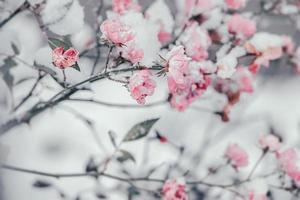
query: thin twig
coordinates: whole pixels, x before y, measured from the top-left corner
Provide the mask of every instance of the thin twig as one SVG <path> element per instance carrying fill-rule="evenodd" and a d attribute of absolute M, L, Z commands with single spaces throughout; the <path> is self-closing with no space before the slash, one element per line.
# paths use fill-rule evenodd
<path fill-rule="evenodd" d="M 38 78 L 27 95 L 25 96 L 13 110 L 16 111 L 32 96 L 34 91 L 38 85 L 38 84 L 40 81 L 45 75 L 43 75 L 39 74 Z"/>
<path fill-rule="evenodd" d="M 151 103 L 144 105 L 131 104 L 127 104 L 111 103 L 98 100 L 92 99 L 85 99 L 75 98 L 71 98 L 67 100 L 70 101 L 85 102 L 92 103 L 104 106 L 112 107 L 125 108 L 141 108 L 152 107 L 166 104 L 167 102 L 167 100 L 163 100 Z"/>

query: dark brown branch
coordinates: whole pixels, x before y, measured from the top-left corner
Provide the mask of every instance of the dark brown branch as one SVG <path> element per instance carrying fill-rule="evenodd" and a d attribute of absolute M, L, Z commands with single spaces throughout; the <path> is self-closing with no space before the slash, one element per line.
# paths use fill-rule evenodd
<path fill-rule="evenodd" d="M 27 9 L 30 8 L 30 4 L 26 1 L 24 3 L 11 14 L 5 19 L 1 22 L 0 23 L 0 28 L 1 28 L 12 19 L 18 14 Z"/>
<path fill-rule="evenodd" d="M 20 102 L 14 109 L 14 111 L 18 110 L 32 95 L 37 86 L 40 81 L 45 75 L 40 75 L 39 73 L 39 76 L 35 83 L 34 84 L 29 92 Z"/>

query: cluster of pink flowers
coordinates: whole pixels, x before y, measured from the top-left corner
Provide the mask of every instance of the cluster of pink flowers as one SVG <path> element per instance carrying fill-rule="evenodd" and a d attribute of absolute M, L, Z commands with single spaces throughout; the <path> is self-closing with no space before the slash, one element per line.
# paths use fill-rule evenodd
<path fill-rule="evenodd" d="M 134 76 L 131 76 L 129 81 L 128 88 L 130 92 L 132 97 L 140 104 L 145 104 L 145 99 L 148 95 L 149 96 L 153 95 L 154 91 L 154 90 L 156 86 L 155 82 L 151 79 L 151 73 L 149 70 L 145 69 L 143 70 L 141 70 L 133 75 Z"/>
<path fill-rule="evenodd" d="M 185 191 L 185 184 L 184 180 L 170 179 L 172 180 L 167 180 L 164 185 L 162 191 L 163 196 L 163 200 L 188 200 L 188 197 Z"/>
<path fill-rule="evenodd" d="M 101 31 L 103 34 L 103 38 L 107 40 L 109 42 L 117 46 L 118 50 L 123 58 L 124 58 L 134 64 L 139 62 L 144 58 L 144 54 L 143 50 L 139 48 L 136 44 L 135 39 L 136 37 L 132 27 L 124 23 L 120 20 L 121 19 L 117 17 L 112 19 L 108 19 L 103 22 L 100 27 Z"/>
<path fill-rule="evenodd" d="M 244 167 L 247 166 L 249 161 L 248 162 L 249 157 L 246 151 L 241 147 L 237 144 L 229 144 L 225 152 L 225 157 L 229 160 L 231 164 L 234 168 L 239 169 L 240 167 Z"/>
<path fill-rule="evenodd" d="M 64 68 L 70 67 L 76 64 L 77 60 L 78 62 L 79 53 L 76 49 L 72 48 L 65 50 L 64 47 L 56 47 L 52 52 L 52 58 L 53 64 L 57 67 L 61 68 L 62 69 L 66 69 Z"/>
<path fill-rule="evenodd" d="M 167 73 L 168 85 L 171 96 L 170 102 L 172 107 L 176 108 L 177 110 L 182 111 L 191 103 L 196 99 L 202 95 L 207 88 L 210 83 L 210 77 L 205 75 L 201 69 L 200 63 L 194 62 L 190 62 L 190 58 L 186 56 L 183 46 L 176 46 L 169 52 L 166 57 L 167 61 L 166 68 Z"/>

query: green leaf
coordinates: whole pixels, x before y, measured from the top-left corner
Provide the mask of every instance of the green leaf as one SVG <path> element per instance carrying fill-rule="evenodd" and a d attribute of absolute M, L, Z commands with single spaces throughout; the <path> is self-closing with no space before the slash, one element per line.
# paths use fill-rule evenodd
<path fill-rule="evenodd" d="M 18 55 L 20 52 L 16 45 L 13 43 L 11 43 L 11 46 L 13 51 L 15 55 Z"/>
<path fill-rule="evenodd" d="M 51 49 L 54 49 L 58 47 L 64 47 L 65 50 L 70 48 L 71 46 L 72 48 L 72 44 L 68 42 L 55 38 L 50 38 L 48 39 L 49 47 L 50 45 Z"/>
<path fill-rule="evenodd" d="M 123 141 L 127 142 L 128 141 L 133 141 L 141 138 L 146 136 L 149 132 L 154 124 L 160 119 L 158 118 L 154 118 L 156 119 L 152 119 L 144 121 L 133 126 L 130 130 L 126 135 Z"/>
<path fill-rule="evenodd" d="M 11 89 L 13 85 L 14 79 L 13 75 L 11 73 L 11 69 L 16 66 L 17 66 L 17 64 L 12 57 L 8 57 L 4 59 L 4 65 L 0 67 L 0 73 L 2 73 L 2 76 L 4 80 L 10 89 Z"/>
<path fill-rule="evenodd" d="M 71 66 L 71 67 L 80 72 L 80 68 L 77 62 L 76 61 L 75 65 Z"/>
<path fill-rule="evenodd" d="M 116 158 L 119 162 L 123 163 L 123 162 L 131 160 L 132 162 L 136 163 L 136 161 L 133 155 L 129 152 L 125 150 L 119 150 L 120 155 L 116 157 L 118 158 Z"/>

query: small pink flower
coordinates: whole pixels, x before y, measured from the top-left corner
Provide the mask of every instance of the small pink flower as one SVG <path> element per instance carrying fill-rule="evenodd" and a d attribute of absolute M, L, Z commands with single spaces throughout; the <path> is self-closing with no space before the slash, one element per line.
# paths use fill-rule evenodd
<path fill-rule="evenodd" d="M 259 139 L 259 143 L 262 149 L 266 149 L 273 152 L 276 151 L 278 151 L 280 147 L 280 143 L 279 138 L 273 135 L 267 135 L 265 136 L 261 136 Z"/>
<path fill-rule="evenodd" d="M 299 162 L 299 157 L 296 151 L 297 150 L 290 148 L 292 149 L 288 149 L 281 152 L 277 152 L 276 155 L 282 170 L 293 180 L 297 183 L 300 183 L 300 171 L 298 166 L 297 165 L 298 160 Z"/>
<path fill-rule="evenodd" d="M 113 0 L 113 11 L 120 14 L 124 14 L 126 12 L 131 10 L 139 12 L 141 9 L 140 5 L 138 4 L 137 0 Z"/>
<path fill-rule="evenodd" d="M 191 23 L 182 36 L 179 40 L 184 45 L 186 52 L 186 54 L 194 60 L 197 61 L 202 61 L 208 58 L 208 54 L 207 49 L 210 47 L 211 43 L 211 39 L 206 29 L 199 27 L 197 23 Z"/>
<path fill-rule="evenodd" d="M 246 0 L 225 0 L 226 5 L 227 3 L 228 8 L 236 10 L 241 8 L 245 7 L 246 3 Z"/>
<path fill-rule="evenodd" d="M 227 157 L 233 166 L 234 167 L 238 169 L 240 167 L 244 167 L 248 165 L 248 155 L 246 151 L 237 144 L 230 144 L 227 148 L 225 152 L 225 157 Z"/>
<path fill-rule="evenodd" d="M 135 36 L 131 27 L 127 25 L 122 23 L 120 20 L 116 19 L 107 19 L 101 24 L 100 28 L 104 38 L 118 46 L 120 46 L 125 44 L 130 41 L 134 39 Z"/>
<path fill-rule="evenodd" d="M 130 44 L 121 48 L 122 56 L 124 58 L 134 64 L 139 62 L 144 58 L 144 54 L 143 50 L 138 48 L 135 44 Z"/>
<path fill-rule="evenodd" d="M 149 96 L 153 95 L 156 85 L 154 81 L 150 78 L 151 74 L 151 73 L 149 70 L 145 69 L 136 73 L 132 76 L 131 76 L 129 81 L 128 88 L 130 92 L 132 97 L 140 104 L 145 104 L 145 99 L 148 95 Z"/>
<path fill-rule="evenodd" d="M 241 37 L 243 38 L 247 38 L 253 35 L 256 31 L 256 26 L 255 22 L 242 16 L 238 14 L 234 14 L 229 20 L 227 23 L 228 28 L 229 32 L 236 34 Z"/>
<path fill-rule="evenodd" d="M 188 200 L 188 197 L 185 191 L 185 184 L 184 180 L 180 180 L 172 179 L 171 180 L 167 180 L 164 185 L 162 191 L 163 196 L 163 200 Z"/>
<path fill-rule="evenodd" d="M 237 69 L 232 78 L 232 80 L 234 80 L 238 86 L 238 87 L 241 92 L 252 93 L 254 91 L 253 86 L 254 84 L 253 75 L 247 68 L 243 67 L 237 67 Z"/>
<path fill-rule="evenodd" d="M 257 193 L 254 191 L 250 191 L 249 194 L 249 198 L 247 199 L 252 200 L 267 200 L 268 199 L 266 195 L 267 194 L 263 194 Z"/>
<path fill-rule="evenodd" d="M 186 74 L 188 69 L 188 65 L 190 60 L 185 54 L 184 47 L 182 46 L 175 46 L 166 56 L 167 62 L 167 66 L 168 76 L 171 76 L 177 84 L 185 84 L 185 74 Z"/>
<path fill-rule="evenodd" d="M 75 65 L 79 58 L 79 53 L 76 49 L 72 48 L 69 49 L 65 51 L 64 48 L 65 47 L 56 47 L 52 52 L 52 56 L 53 64 L 57 67 L 61 68 L 62 69 Z"/>

